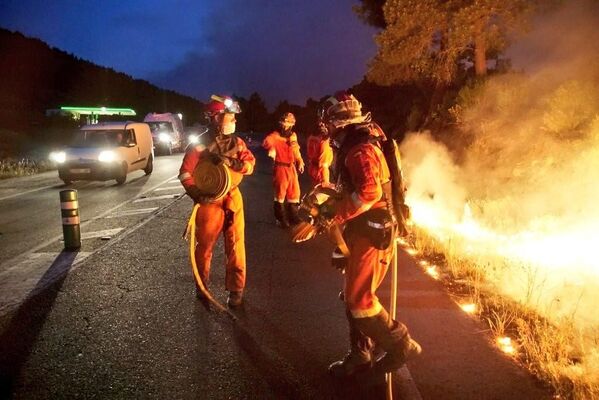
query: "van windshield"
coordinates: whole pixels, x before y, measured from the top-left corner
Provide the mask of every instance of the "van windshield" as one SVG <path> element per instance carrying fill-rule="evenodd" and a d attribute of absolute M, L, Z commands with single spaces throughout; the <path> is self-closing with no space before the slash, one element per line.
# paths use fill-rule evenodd
<path fill-rule="evenodd" d="M 171 122 L 167 122 L 161 121 L 159 122 L 146 122 L 149 126 L 154 136 L 159 134 L 162 133 L 172 133 L 173 131 L 173 127 Z"/>
<path fill-rule="evenodd" d="M 91 148 L 112 147 L 117 147 L 124 144 L 125 132 L 124 130 L 90 130 L 86 131 L 79 131 L 75 133 L 71 146 L 80 148 L 93 147 Z"/>

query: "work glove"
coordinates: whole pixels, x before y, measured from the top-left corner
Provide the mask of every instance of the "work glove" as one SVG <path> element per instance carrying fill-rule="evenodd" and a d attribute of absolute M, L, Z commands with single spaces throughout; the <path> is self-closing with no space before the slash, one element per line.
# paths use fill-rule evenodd
<path fill-rule="evenodd" d="M 204 204 L 212 202 L 212 198 L 203 194 L 200 190 L 200 189 L 195 186 L 186 189 L 189 196 L 193 199 L 195 203 Z"/>
<path fill-rule="evenodd" d="M 213 198 L 209 196 L 207 196 L 201 195 L 196 198 L 195 201 L 200 204 L 206 204 L 211 203 L 213 202 Z"/>
<path fill-rule="evenodd" d="M 209 152 L 207 155 L 208 159 L 215 165 L 219 165 L 223 163 L 224 161 L 223 157 L 218 154 Z"/>
<path fill-rule="evenodd" d="M 227 157 L 223 159 L 225 164 L 226 165 L 231 169 L 235 171 L 241 171 L 243 167 L 243 161 L 237 158 Z"/>

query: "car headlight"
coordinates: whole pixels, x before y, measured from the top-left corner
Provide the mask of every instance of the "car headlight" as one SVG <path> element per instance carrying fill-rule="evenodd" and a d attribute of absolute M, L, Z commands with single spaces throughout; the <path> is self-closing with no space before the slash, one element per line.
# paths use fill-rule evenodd
<path fill-rule="evenodd" d="M 159 136 L 159 141 L 165 143 L 167 143 L 171 141 L 171 136 L 165 133 L 160 133 Z"/>
<path fill-rule="evenodd" d="M 111 162 L 115 160 L 116 159 L 116 155 L 113 151 L 107 150 L 103 150 L 105 151 L 101 151 L 98 156 L 98 160 L 101 162 Z"/>
<path fill-rule="evenodd" d="M 64 163 L 66 160 L 66 153 L 63 151 L 57 151 L 55 152 L 51 152 L 49 156 L 49 159 L 57 163 Z"/>
<path fill-rule="evenodd" d="M 188 136 L 188 142 L 192 144 L 196 144 L 199 143 L 199 136 L 194 134 L 192 134 Z"/>

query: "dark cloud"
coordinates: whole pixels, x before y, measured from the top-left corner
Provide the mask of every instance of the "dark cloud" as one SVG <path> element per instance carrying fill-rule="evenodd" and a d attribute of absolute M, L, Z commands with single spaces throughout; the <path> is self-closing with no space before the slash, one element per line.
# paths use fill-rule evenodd
<path fill-rule="evenodd" d="M 210 51 L 189 52 L 184 61 L 166 73 L 153 76 L 152 80 L 158 83 L 204 99 L 212 93 L 228 92 L 247 96 L 254 91 L 261 93 L 270 105 L 284 99 L 303 104 L 308 97 L 318 98 L 337 89 L 350 86 L 360 81 L 366 70 L 367 61 L 374 55 L 373 30 L 361 24 L 346 1 L 324 1 L 309 0 L 301 2 L 283 2 L 253 1 L 250 6 L 244 1 L 225 1 L 222 8 L 215 9 L 205 29 L 205 35 Z"/>
<path fill-rule="evenodd" d="M 288 0 L 282 1 L 248 0 L 143 0 L 88 2 L 73 0 L 1 0 L 0 5 L 0 25 L 43 40 L 54 46 L 93 62 L 204 100 L 214 92 L 234 93 L 247 96 L 255 91 L 261 93 L 271 106 L 283 99 L 302 104 L 309 97 L 318 98 L 335 90 L 353 85 L 363 78 L 368 60 L 374 56 L 373 29 L 362 24 L 352 12 L 352 0 Z"/>

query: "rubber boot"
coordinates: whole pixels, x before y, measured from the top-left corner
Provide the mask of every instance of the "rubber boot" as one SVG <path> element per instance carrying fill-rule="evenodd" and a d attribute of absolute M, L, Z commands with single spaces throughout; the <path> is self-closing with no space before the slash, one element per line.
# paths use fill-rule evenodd
<path fill-rule="evenodd" d="M 286 203 L 286 209 L 289 221 L 290 224 L 295 225 L 299 224 L 301 221 L 298 216 L 299 203 Z"/>
<path fill-rule="evenodd" d="M 354 321 L 349 310 L 346 310 L 349 326 L 350 350 L 343 359 L 332 363 L 329 367 L 329 372 L 333 377 L 340 378 L 344 378 L 349 377 L 358 372 L 364 371 L 368 369 L 372 366 L 372 360 L 371 351 L 373 346 L 371 340 L 356 328 Z"/>
<path fill-rule="evenodd" d="M 420 354 L 422 350 L 420 345 L 410 337 L 407 327 L 399 321 L 393 320 L 389 320 L 389 315 L 386 310 L 382 309 L 380 313 L 372 317 L 354 319 L 356 328 L 372 339 L 376 343 L 378 347 L 382 348 L 386 353 L 383 357 L 376 361 L 372 372 L 376 375 L 384 374 L 395 371 L 403 366 L 408 359 Z"/>
<path fill-rule="evenodd" d="M 236 307 L 241 305 L 243 301 L 243 292 L 241 291 L 230 291 L 228 297 L 227 304 L 231 307 Z"/>
<path fill-rule="evenodd" d="M 276 219 L 278 224 L 283 228 L 288 228 L 289 224 L 286 217 L 283 203 L 282 203 L 275 201 L 273 205 L 274 212 L 275 218 Z"/>

